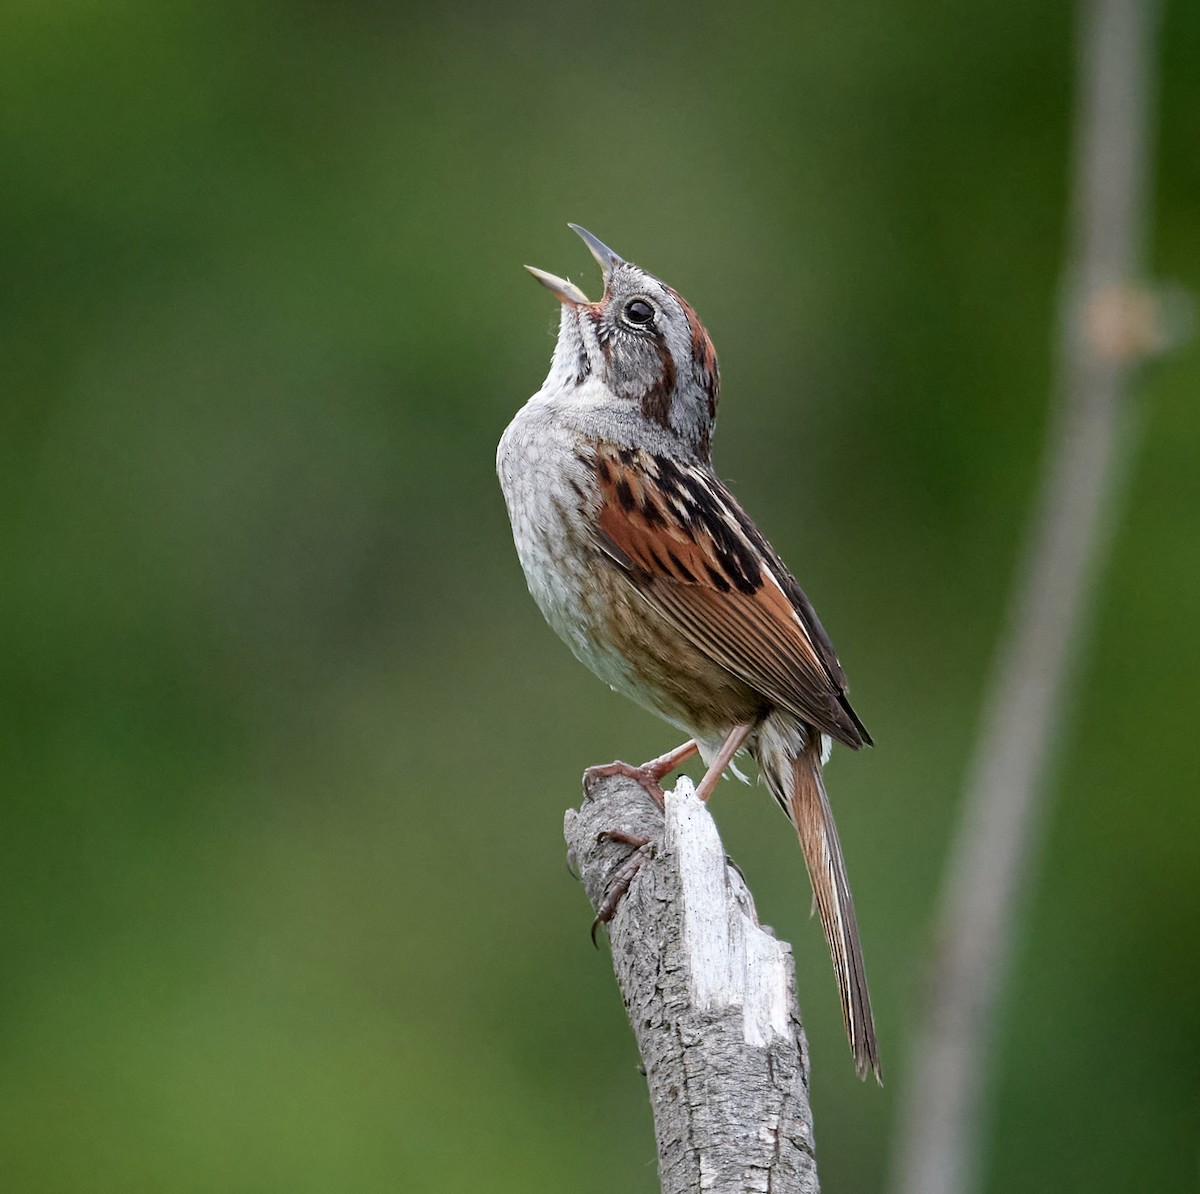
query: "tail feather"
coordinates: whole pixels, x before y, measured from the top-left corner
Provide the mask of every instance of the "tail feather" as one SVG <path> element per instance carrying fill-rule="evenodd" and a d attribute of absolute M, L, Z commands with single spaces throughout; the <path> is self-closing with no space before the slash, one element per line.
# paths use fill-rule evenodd
<path fill-rule="evenodd" d="M 814 734 L 801 753 L 792 760 L 792 780 L 788 812 L 797 830 L 811 880 L 815 902 L 828 943 L 839 990 L 844 1021 L 860 1079 L 870 1071 L 882 1082 L 878 1048 L 858 928 L 848 878 L 834 820 L 822 779 L 819 736 Z"/>

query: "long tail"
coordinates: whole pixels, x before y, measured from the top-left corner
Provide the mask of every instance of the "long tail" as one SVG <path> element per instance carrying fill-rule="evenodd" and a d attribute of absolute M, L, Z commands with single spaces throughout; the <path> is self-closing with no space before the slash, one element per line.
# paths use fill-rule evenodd
<path fill-rule="evenodd" d="M 849 882 L 834 820 L 822 778 L 821 735 L 813 733 L 803 751 L 793 758 L 789 816 L 797 830 L 831 956 L 839 990 L 844 1021 L 859 1077 L 864 1079 L 869 1069 L 882 1082 L 878 1047 L 858 929 Z"/>

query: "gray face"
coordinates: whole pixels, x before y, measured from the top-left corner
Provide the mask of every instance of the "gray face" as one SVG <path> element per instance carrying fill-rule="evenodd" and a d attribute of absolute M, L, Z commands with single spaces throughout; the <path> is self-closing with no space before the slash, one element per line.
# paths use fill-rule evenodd
<path fill-rule="evenodd" d="M 707 334 L 691 307 L 671 288 L 631 263 L 622 262 L 606 271 L 604 297 L 596 304 L 569 304 L 581 355 L 589 375 L 599 380 L 617 397 L 640 405 L 644 418 L 678 435 L 702 460 L 708 458 L 711 433 L 716 413 L 718 378 L 716 356 Z M 563 331 L 571 320 L 563 318 Z"/>
<path fill-rule="evenodd" d="M 644 420 L 662 429 L 689 454 L 707 462 L 716 411 L 719 382 L 716 355 L 707 333 L 692 309 L 671 287 L 616 254 L 583 229 L 575 228 L 602 267 L 605 284 L 604 298 L 593 304 L 574 284 L 540 270 L 530 271 L 564 303 L 551 377 L 557 386 L 577 386 L 588 378 L 601 382 L 614 397 L 636 407 Z"/>
<path fill-rule="evenodd" d="M 604 298 L 585 318 L 590 317 L 595 333 L 594 347 L 589 344 L 589 357 L 594 374 L 603 380 L 611 391 L 620 397 L 641 400 L 648 392 L 661 389 L 674 390 L 671 375 L 676 374 L 687 350 L 690 334 L 681 301 L 665 285 L 631 265 L 622 265 L 609 274 Z"/>

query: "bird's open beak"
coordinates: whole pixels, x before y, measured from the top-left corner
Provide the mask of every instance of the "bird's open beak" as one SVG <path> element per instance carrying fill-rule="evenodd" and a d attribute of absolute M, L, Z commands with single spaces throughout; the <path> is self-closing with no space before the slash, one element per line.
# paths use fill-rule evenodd
<path fill-rule="evenodd" d="M 614 267 L 624 264 L 624 260 L 590 232 L 578 225 L 572 223 L 568 225 L 584 242 L 601 268 L 606 282 L 610 272 Z"/>
<path fill-rule="evenodd" d="M 527 271 L 555 295 L 561 302 L 573 305 L 587 305 L 589 301 L 579 288 L 571 282 L 541 269 L 526 265 Z M 575 224 L 567 225 L 580 236 L 601 268 L 606 284 L 610 273 L 614 267 L 624 264 L 624 260 L 596 237 L 585 229 Z"/>
<path fill-rule="evenodd" d="M 563 303 L 573 305 L 586 305 L 590 302 L 580 289 L 571 282 L 541 269 L 526 265 L 526 270 L 556 296 Z"/>

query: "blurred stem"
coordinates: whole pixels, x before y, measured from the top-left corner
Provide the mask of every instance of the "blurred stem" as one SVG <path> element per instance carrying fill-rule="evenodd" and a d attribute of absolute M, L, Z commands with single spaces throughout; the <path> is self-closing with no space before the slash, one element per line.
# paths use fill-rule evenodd
<path fill-rule="evenodd" d="M 1040 496 L 1028 530 L 1025 557 L 1001 642 L 942 895 L 931 980 L 901 1100 L 893 1188 L 899 1194 L 970 1194 L 980 1188 L 988 1061 L 1000 993 L 1009 975 L 1021 893 L 1029 881 L 1048 766 L 1065 721 L 1070 675 L 1081 653 L 1135 438 L 1134 417 L 1125 396 L 1130 371 L 1157 343 L 1152 301 L 1132 284 L 1143 264 L 1158 4 L 1152 0 L 1081 0 L 1078 6 L 1078 72 L 1068 258 L 1058 352 L 1057 395 L 1049 425 Z"/>

